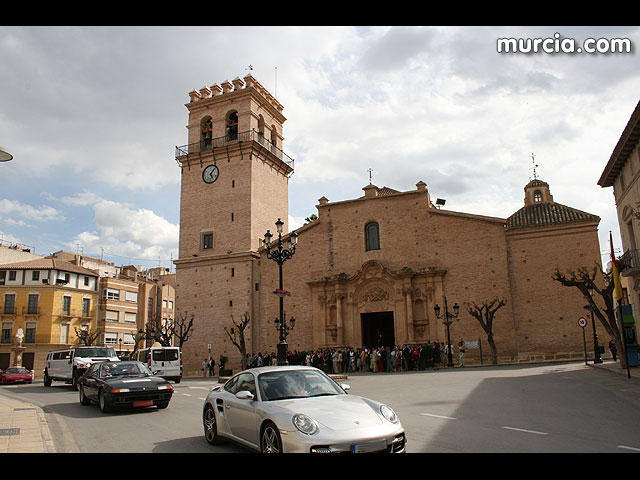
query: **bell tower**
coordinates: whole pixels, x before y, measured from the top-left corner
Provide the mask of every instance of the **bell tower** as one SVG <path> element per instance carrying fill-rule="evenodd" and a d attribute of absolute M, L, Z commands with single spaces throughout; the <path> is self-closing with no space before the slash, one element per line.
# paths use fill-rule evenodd
<path fill-rule="evenodd" d="M 254 291 L 257 287 L 254 275 L 262 236 L 280 218 L 285 223 L 284 232 L 288 231 L 288 180 L 293 171 L 293 160 L 283 152 L 283 106 L 250 74 L 239 78 L 189 92 L 188 113 L 188 144 L 176 147 L 175 158 L 181 172 L 179 258 L 174 262 L 176 266 L 176 304 L 178 315 L 194 316 L 193 336 L 184 344 L 183 359 L 185 372 L 199 370 L 204 358 L 208 358 L 210 344 L 215 361 L 222 353 L 229 358 L 237 355 L 237 350 L 229 342 L 223 328 L 232 326 L 231 315 L 237 320 L 245 313 L 254 314 Z"/>

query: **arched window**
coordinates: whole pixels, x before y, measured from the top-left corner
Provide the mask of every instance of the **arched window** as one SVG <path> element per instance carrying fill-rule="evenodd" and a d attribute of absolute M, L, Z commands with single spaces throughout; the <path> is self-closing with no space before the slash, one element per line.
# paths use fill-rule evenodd
<path fill-rule="evenodd" d="M 201 140 L 203 149 L 210 149 L 212 145 L 212 122 L 211 117 L 207 117 L 203 118 L 201 122 Z"/>
<path fill-rule="evenodd" d="M 226 125 L 226 132 L 228 140 L 236 140 L 238 135 L 238 116 L 236 110 L 230 112 L 227 116 Z"/>
<path fill-rule="evenodd" d="M 542 200 L 542 195 L 540 190 L 535 190 L 534 195 L 534 202 L 541 202 Z"/>
<path fill-rule="evenodd" d="M 365 229 L 365 247 L 366 251 L 372 250 L 376 250 L 380 249 L 379 226 L 377 222 L 371 222 L 366 224 Z"/>

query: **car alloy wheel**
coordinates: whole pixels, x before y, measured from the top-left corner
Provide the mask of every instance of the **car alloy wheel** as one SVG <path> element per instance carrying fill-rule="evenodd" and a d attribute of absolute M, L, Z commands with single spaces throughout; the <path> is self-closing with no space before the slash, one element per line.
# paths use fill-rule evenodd
<path fill-rule="evenodd" d="M 105 397 L 105 396 L 102 390 L 99 393 L 99 402 L 100 408 L 103 413 L 107 413 L 111 411 L 111 406 Z"/>
<path fill-rule="evenodd" d="M 273 423 L 270 422 L 265 425 L 261 437 L 261 453 L 282 453 L 282 444 L 281 440 L 280 435 L 277 428 Z"/>
<path fill-rule="evenodd" d="M 214 445 L 218 443 L 219 438 L 217 434 L 217 427 L 215 413 L 213 407 L 207 405 L 203 414 L 203 422 L 205 438 L 209 444 Z"/>
<path fill-rule="evenodd" d="M 80 385 L 79 388 L 80 403 L 85 406 L 90 404 L 91 403 L 89 399 L 90 398 L 87 398 L 84 392 L 84 389 L 82 385 Z"/>

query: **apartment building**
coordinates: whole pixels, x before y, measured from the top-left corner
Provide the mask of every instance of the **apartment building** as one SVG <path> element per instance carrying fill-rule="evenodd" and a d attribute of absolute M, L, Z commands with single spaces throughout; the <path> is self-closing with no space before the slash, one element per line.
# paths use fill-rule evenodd
<path fill-rule="evenodd" d="M 622 244 L 623 254 L 620 261 L 623 284 L 626 283 L 628 296 L 624 295 L 622 304 L 630 304 L 623 307 L 623 318 L 624 336 L 629 357 L 629 364 L 633 366 L 640 364 L 637 354 L 639 349 L 638 344 L 636 320 L 640 311 L 640 102 L 638 102 L 618 140 L 597 184 L 604 188 L 612 187 L 615 201 Z"/>
<path fill-rule="evenodd" d="M 22 355 L 22 362 L 25 367 L 35 370 L 36 376 L 41 375 L 47 351 L 79 343 L 77 333 L 83 330 L 91 331 L 96 329 L 98 275 L 93 271 L 72 263 L 50 258 L 40 258 L 0 265 L 0 321 L 2 330 L 0 340 L 0 368 L 4 369 L 11 364 L 13 352 L 11 348 L 15 343 L 15 336 L 20 328 L 24 334 L 23 345 L 27 348 Z"/>

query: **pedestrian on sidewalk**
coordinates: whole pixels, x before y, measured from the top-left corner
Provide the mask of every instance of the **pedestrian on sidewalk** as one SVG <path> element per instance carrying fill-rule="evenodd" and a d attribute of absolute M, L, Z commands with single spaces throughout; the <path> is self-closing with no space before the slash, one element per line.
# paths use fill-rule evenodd
<path fill-rule="evenodd" d="M 464 363 L 465 351 L 466 351 L 464 341 L 463 342 L 462 338 L 458 344 L 459 352 L 460 367 L 464 367 Z"/>
<path fill-rule="evenodd" d="M 614 340 L 612 338 L 609 343 L 609 348 L 610 350 L 614 361 L 617 361 L 617 348 Z"/>
<path fill-rule="evenodd" d="M 212 356 L 211 355 L 208 362 L 209 372 L 209 376 L 214 376 L 215 364 L 215 362 Z"/>

